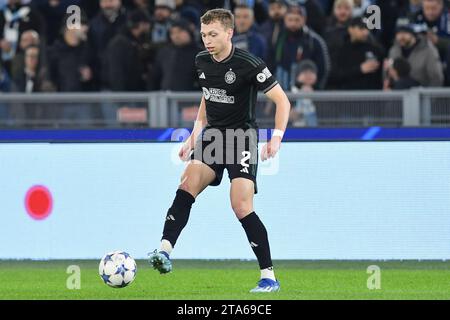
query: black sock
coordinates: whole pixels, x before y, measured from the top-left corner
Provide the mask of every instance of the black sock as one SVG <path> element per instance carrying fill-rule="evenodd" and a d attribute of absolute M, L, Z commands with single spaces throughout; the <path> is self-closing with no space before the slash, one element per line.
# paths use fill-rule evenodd
<path fill-rule="evenodd" d="M 261 221 L 255 212 L 253 212 L 248 215 L 242 219 L 240 221 L 246 233 L 249 242 L 258 260 L 259 265 L 261 269 L 272 267 L 272 263 L 269 244 L 268 237 L 266 229 Z"/>
<path fill-rule="evenodd" d="M 191 208 L 192 204 L 195 202 L 195 198 L 188 192 L 181 189 L 178 189 L 174 200 L 172 204 L 167 213 L 166 220 L 164 226 L 162 239 L 168 240 L 171 244 L 173 248 L 181 232 L 186 225 L 188 221 Z"/>

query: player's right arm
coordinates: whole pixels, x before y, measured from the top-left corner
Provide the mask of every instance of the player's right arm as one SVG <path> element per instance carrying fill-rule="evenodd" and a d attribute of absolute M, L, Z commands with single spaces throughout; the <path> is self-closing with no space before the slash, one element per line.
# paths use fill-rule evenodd
<path fill-rule="evenodd" d="M 206 108 L 205 100 L 203 96 L 202 97 L 194 126 L 191 134 L 187 140 L 183 144 L 179 152 L 179 156 L 182 161 L 188 161 L 191 151 L 194 149 L 197 138 L 202 131 L 207 125 Z"/>

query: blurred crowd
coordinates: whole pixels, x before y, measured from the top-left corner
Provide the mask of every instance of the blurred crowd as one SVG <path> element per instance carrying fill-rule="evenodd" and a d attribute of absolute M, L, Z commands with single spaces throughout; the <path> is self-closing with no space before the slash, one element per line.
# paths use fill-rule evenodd
<path fill-rule="evenodd" d="M 228 8 L 234 12 L 236 20 L 233 41 L 236 47 L 245 49 L 265 60 L 284 89 L 289 91 L 340 90 L 388 90 L 407 89 L 418 86 L 439 87 L 450 86 L 450 13 L 447 1 L 439 0 L 221 0 L 0 0 L 0 53 L 1 57 L 0 88 L 1 92 L 74 92 L 97 91 L 154 91 L 158 90 L 187 91 L 198 90 L 197 74 L 194 65 L 194 57 L 203 47 L 199 35 L 200 17 L 208 9 L 219 7 Z M 371 5 L 378 5 L 381 10 L 381 28 L 369 30 L 367 21 L 373 13 L 366 10 Z M 71 4 L 81 7 L 80 28 L 72 28 L 67 22 L 70 17 L 66 10 Z"/>

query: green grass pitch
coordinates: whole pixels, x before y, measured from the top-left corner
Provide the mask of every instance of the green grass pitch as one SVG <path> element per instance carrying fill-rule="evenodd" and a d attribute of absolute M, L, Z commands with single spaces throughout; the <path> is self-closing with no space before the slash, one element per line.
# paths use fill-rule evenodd
<path fill-rule="evenodd" d="M 88 260 L 78 261 L 0 261 L 0 299 L 134 299 L 213 300 L 224 299 L 228 300 L 271 299 L 296 300 L 305 299 L 450 299 L 450 262 L 442 261 L 274 261 L 276 274 L 281 284 L 281 292 L 266 294 L 251 294 L 247 291 L 255 286 L 260 276 L 256 261 L 235 261 L 173 260 L 174 271 L 167 275 L 160 275 L 148 266 L 146 261 L 137 260 L 138 272 L 135 281 L 124 289 L 113 289 L 104 284 L 98 274 L 98 261 Z M 66 273 L 68 265 L 79 265 L 81 272 L 81 288 L 77 290 L 68 290 L 66 284 L 70 274 Z M 367 289 L 367 281 L 370 276 L 366 269 L 371 265 L 378 265 L 381 271 L 381 288 L 372 290 Z"/>

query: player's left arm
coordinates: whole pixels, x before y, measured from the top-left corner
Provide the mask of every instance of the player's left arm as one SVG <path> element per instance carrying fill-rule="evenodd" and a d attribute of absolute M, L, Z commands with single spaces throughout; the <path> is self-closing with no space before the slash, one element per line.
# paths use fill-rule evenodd
<path fill-rule="evenodd" d="M 265 93 L 268 98 L 274 102 L 276 106 L 275 123 L 275 129 L 273 132 L 272 137 L 263 147 L 261 155 L 261 160 L 264 161 L 275 156 L 280 148 L 283 135 L 286 129 L 289 118 L 290 109 L 291 107 L 290 102 L 284 91 L 278 83 L 275 86 Z"/>

